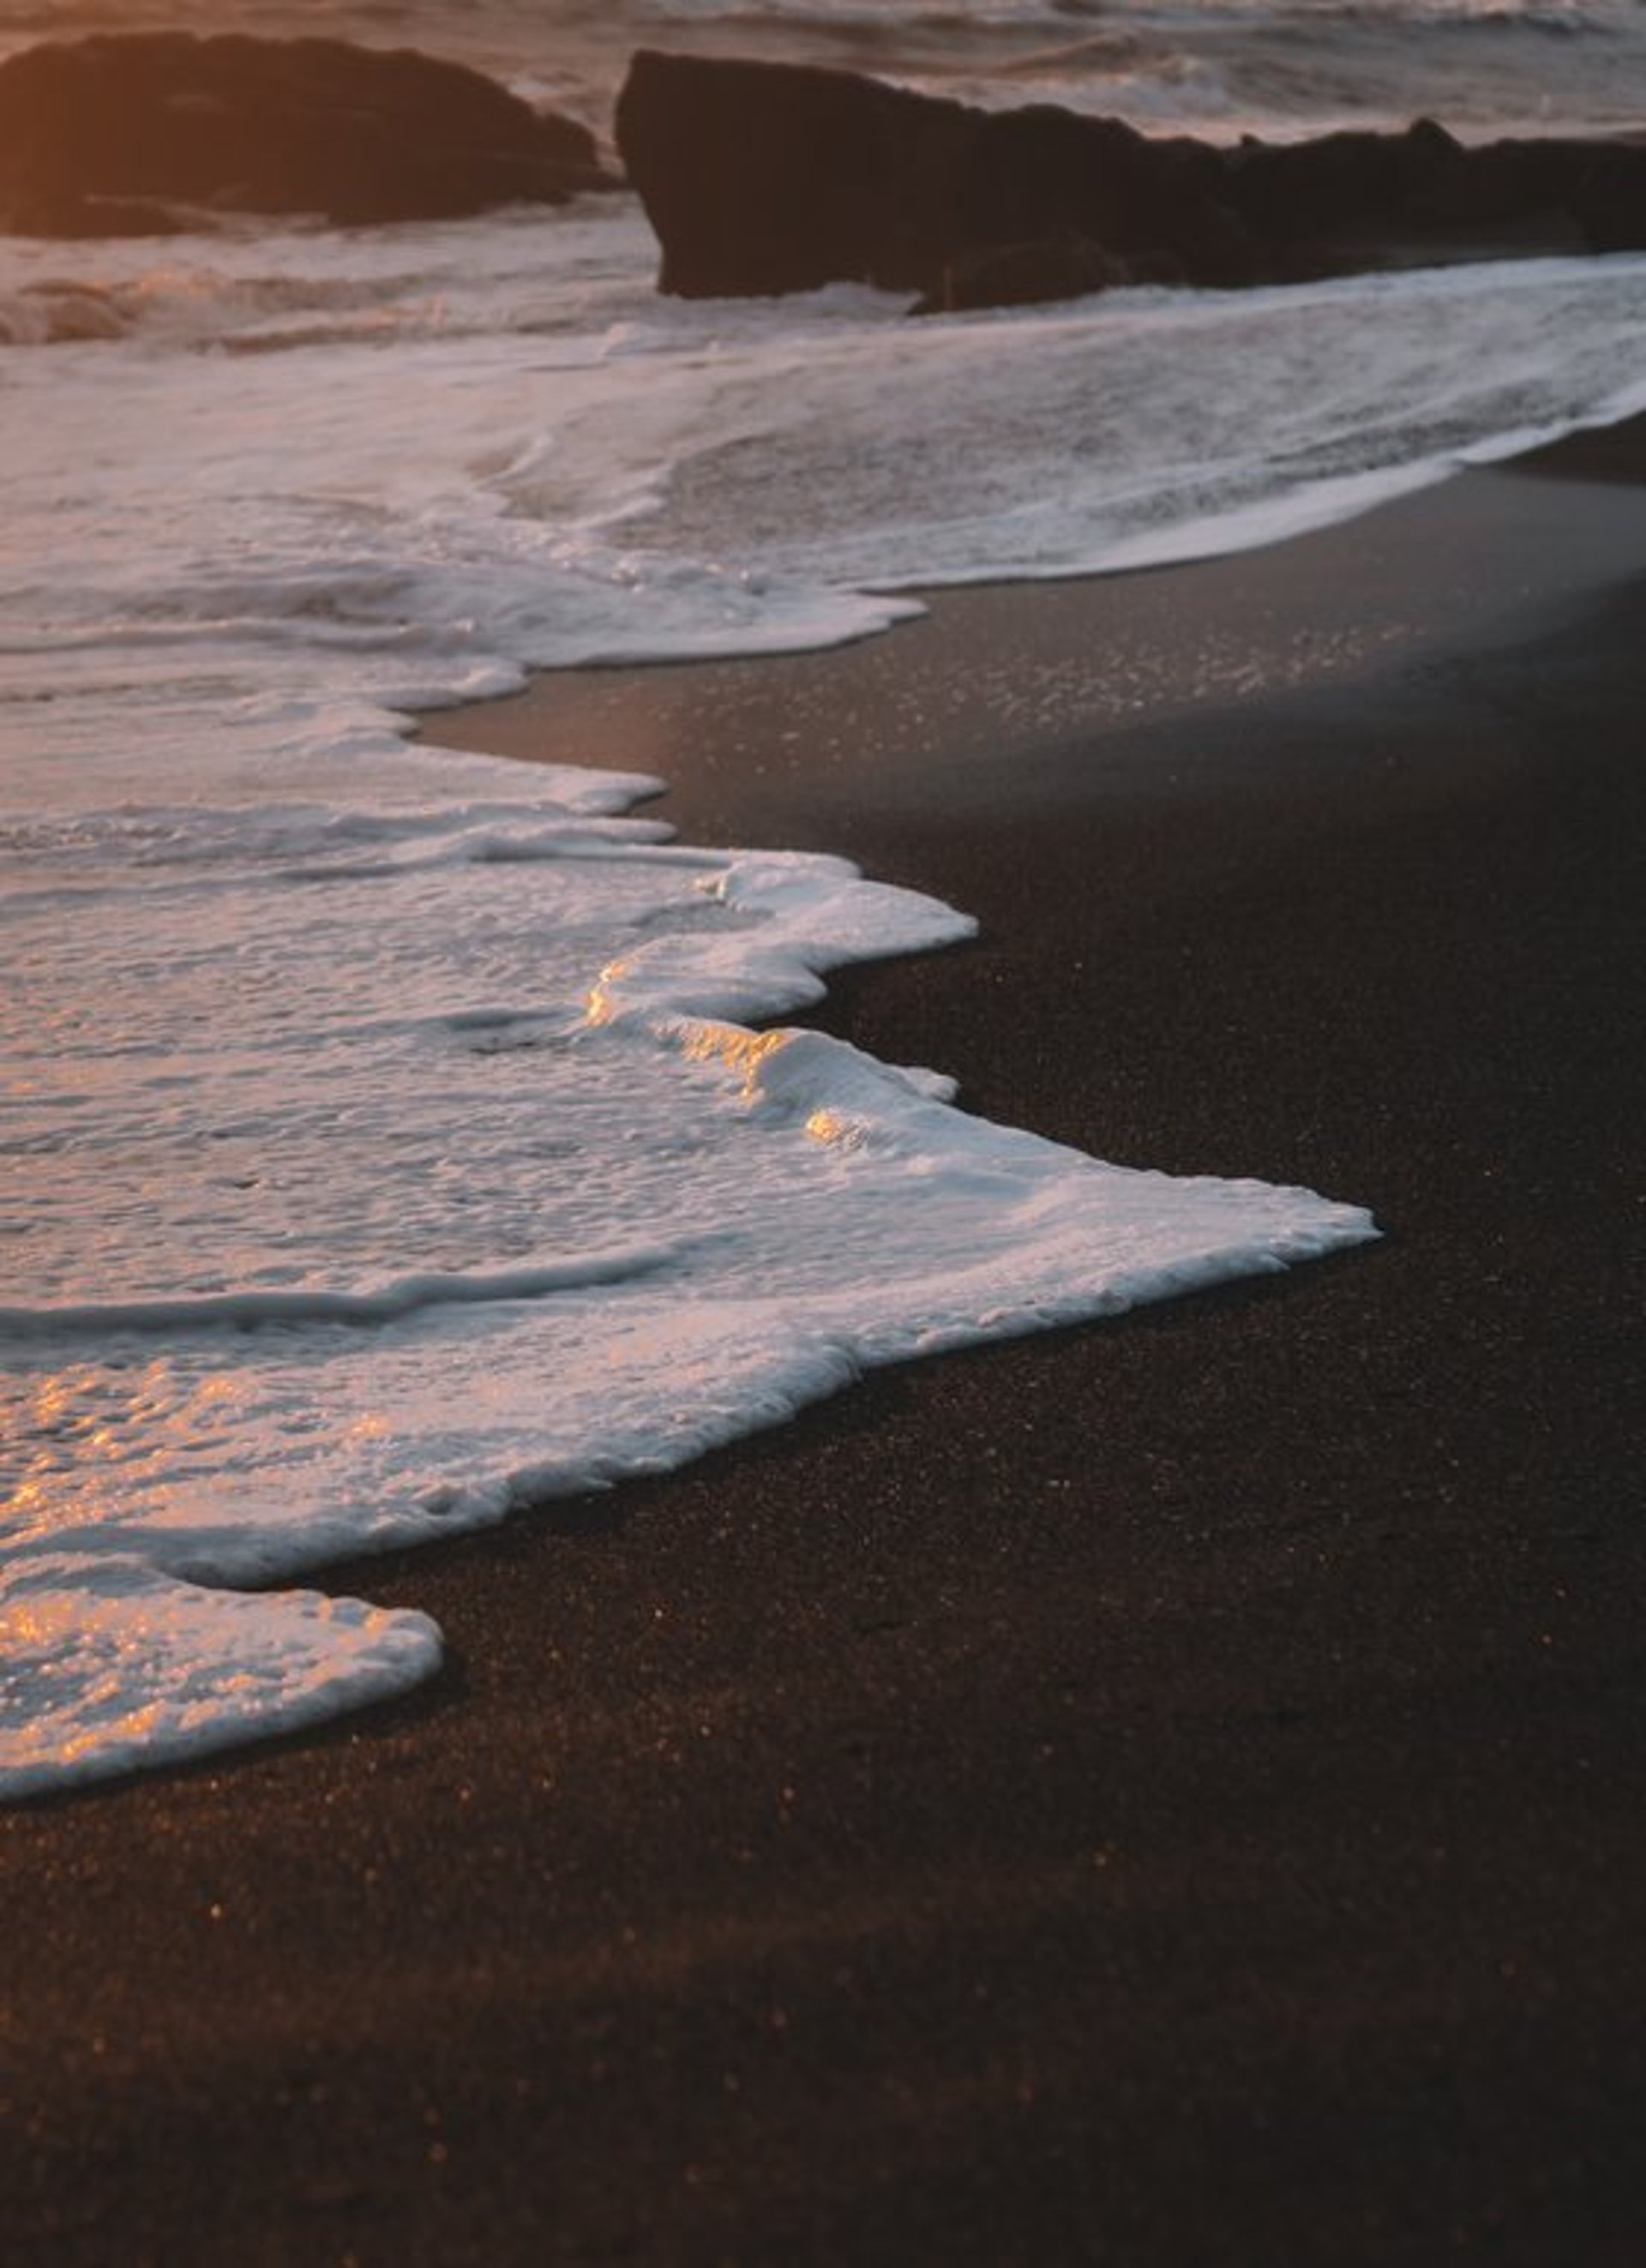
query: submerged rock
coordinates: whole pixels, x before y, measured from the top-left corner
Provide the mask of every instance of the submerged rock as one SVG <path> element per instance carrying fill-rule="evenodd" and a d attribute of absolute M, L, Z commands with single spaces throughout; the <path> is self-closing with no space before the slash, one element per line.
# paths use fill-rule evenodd
<path fill-rule="evenodd" d="M 0 227 L 13 232 L 69 237 L 162 232 L 183 224 L 174 208 L 261 214 L 313 214 L 339 225 L 460 217 L 512 202 L 561 202 L 581 189 L 610 185 L 587 129 L 560 116 L 540 114 L 481 73 L 410 50 L 381 51 L 324 39 L 276 40 L 165 33 L 107 35 L 36 46 L 0 63 Z"/>
<path fill-rule="evenodd" d="M 639 51 L 634 57 L 616 110 L 617 148 L 662 247 L 659 289 L 682 297 L 768 295 L 849 280 L 919 294 L 923 310 L 1068 297 L 1118 282 L 1170 281 L 1224 288 L 1447 261 L 1646 247 L 1646 145 L 1627 142 L 1530 140 L 1467 148 L 1428 120 L 1403 134 L 1340 133 L 1281 147 L 1249 138 L 1236 148 L 1144 136 L 1122 122 L 1042 106 L 992 113 L 832 69 Z"/>

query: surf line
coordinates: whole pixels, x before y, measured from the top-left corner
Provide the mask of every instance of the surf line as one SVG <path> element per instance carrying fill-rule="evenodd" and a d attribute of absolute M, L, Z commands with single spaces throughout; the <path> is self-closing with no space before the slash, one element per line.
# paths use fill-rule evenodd
<path fill-rule="evenodd" d="M 0 1340 L 85 1339 L 115 1334 L 147 1334 L 336 1324 L 362 1327 L 389 1323 L 434 1307 L 536 1300 L 561 1293 L 654 1278 L 683 1264 L 694 1247 L 683 1243 L 617 1248 L 563 1262 L 481 1274 L 428 1273 L 410 1275 L 371 1290 L 356 1292 L 314 1287 L 257 1290 L 144 1300 L 35 1307 L 0 1307 Z"/>

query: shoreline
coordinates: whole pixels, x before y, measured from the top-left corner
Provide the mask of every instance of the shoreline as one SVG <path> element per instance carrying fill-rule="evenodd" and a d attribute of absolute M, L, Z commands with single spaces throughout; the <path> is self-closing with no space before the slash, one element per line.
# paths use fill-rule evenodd
<path fill-rule="evenodd" d="M 428 718 L 425 739 L 665 773 L 679 831 L 834 850 L 978 917 L 975 944 L 839 974 L 816 1020 L 879 1055 L 957 1074 L 962 1106 L 1128 1163 L 1299 1182 L 1375 1211 L 1385 1241 L 1284 1278 L 1185 1297 L 1122 1319 L 878 1373 L 774 1434 L 480 1537 L 335 1570 L 328 1586 L 435 1614 L 452 1659 L 423 1693 L 330 1729 L 0 1816 L 14 2114 L 1 2149 L 16 2262 L 698 2260 L 1428 2264 L 1454 2253 L 1550 2268 L 1633 2259 L 1638 2248 L 1640 1763 L 1637 1291 L 1621 1233 L 1637 1203 L 1639 651 L 1646 620 L 1646 428 L 1641 421 L 1541 470 L 1481 471 L 1269 551 L 1110 580 L 961 591 L 884 637 L 810 656 L 543 679 L 516 701 Z"/>
<path fill-rule="evenodd" d="M 1409 669 L 1458 652 L 1507 648 L 1605 593 L 1640 560 L 1639 506 L 1629 490 L 1646 475 L 1646 414 L 1430 484 L 1344 519 L 1266 545 L 1170 564 L 1048 578 L 930 586 L 908 592 L 925 614 L 837 646 L 756 656 L 588 666 L 536 673 L 524 691 L 425 714 L 412 737 L 439 747 L 648 773 L 664 779 L 661 812 L 685 839 L 838 850 L 816 828 L 861 822 L 871 793 L 874 823 L 1001 802 L 1000 750 L 1036 759 L 1011 773 L 1010 799 L 1081 799 L 1108 791 L 1180 797 L 1185 775 L 1136 758 L 1138 729 L 1285 695 L 1350 688 L 1357 674 Z M 1197 793 L 1243 793 L 1257 768 L 1247 746 L 1238 762 L 1204 762 L 1188 783 Z M 806 840 L 765 836 L 778 819 L 807 828 Z M 1481 575 L 1482 547 L 1494 553 L 1509 571 Z M 1413 553 L 1423 556 L 1421 594 L 1407 581 Z M 1338 593 L 1354 583 L 1352 620 Z"/>

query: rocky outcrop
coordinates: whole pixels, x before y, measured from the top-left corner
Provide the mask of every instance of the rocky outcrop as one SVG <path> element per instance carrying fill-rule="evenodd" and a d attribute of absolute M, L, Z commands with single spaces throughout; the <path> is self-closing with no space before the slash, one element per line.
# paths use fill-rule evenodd
<path fill-rule="evenodd" d="M 1142 136 L 1123 122 L 1040 106 L 995 114 L 819 67 L 679 56 L 643 50 L 635 55 L 616 113 L 618 151 L 661 245 L 661 290 L 683 296 L 766 295 L 853 280 L 918 294 L 922 308 L 1000 304 L 1147 279 L 1229 288 L 1444 260 L 1646 247 L 1646 146 L 1628 143 L 1524 140 L 1469 150 L 1429 121 L 1399 135 L 1343 132 L 1284 147 L 1248 140 L 1235 148 Z"/>
<path fill-rule="evenodd" d="M 33 47 L 0 63 L 0 229 L 55 237 L 151 233 L 182 225 L 177 208 L 262 214 L 315 215 L 339 225 L 460 217 L 511 202 L 560 202 L 581 189 L 609 185 L 588 131 L 570 120 L 541 114 L 480 73 L 410 50 L 378 51 L 336 40 L 158 33 L 103 36 Z"/>
<path fill-rule="evenodd" d="M 1069 238 L 985 247 L 945 263 L 938 288 L 922 295 L 912 311 L 918 313 L 953 313 L 973 309 L 1037 304 L 1088 295 L 1137 279 L 1133 271 L 1088 238 Z"/>

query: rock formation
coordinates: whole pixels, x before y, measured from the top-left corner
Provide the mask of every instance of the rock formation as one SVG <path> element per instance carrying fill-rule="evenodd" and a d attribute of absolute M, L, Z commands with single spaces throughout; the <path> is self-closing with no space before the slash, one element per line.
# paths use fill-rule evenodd
<path fill-rule="evenodd" d="M 1123 122 L 1041 106 L 991 113 L 840 71 L 812 67 L 639 52 L 634 56 L 616 112 L 617 148 L 662 247 L 659 289 L 681 296 L 766 295 L 853 280 L 918 294 L 923 309 L 1069 296 L 1118 282 L 1149 280 L 1224 287 L 1286 282 L 1369 269 L 1495 256 L 1646 247 L 1646 144 L 1536 139 L 1467 149 L 1431 121 L 1398 135 L 1341 132 L 1290 146 L 1246 140 L 1236 147 L 1145 136 Z"/>
<path fill-rule="evenodd" d="M 410 50 L 380 51 L 327 39 L 276 40 L 167 33 L 94 37 L 27 48 L 0 64 L 0 229 L 55 237 L 151 233 L 184 225 L 175 207 L 262 214 L 314 214 L 338 225 L 459 217 L 511 202 L 560 202 L 582 188 L 609 185 L 587 129 L 561 117 L 542 114 L 480 73 Z"/>

